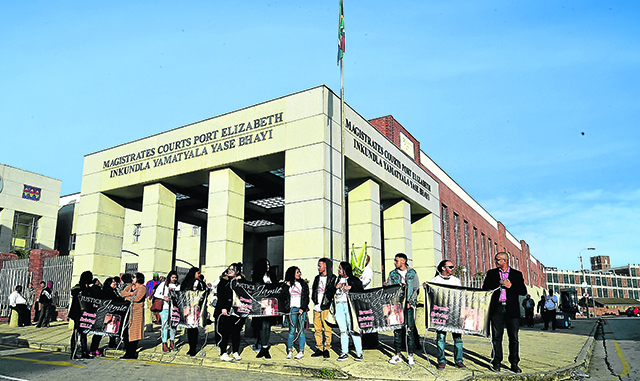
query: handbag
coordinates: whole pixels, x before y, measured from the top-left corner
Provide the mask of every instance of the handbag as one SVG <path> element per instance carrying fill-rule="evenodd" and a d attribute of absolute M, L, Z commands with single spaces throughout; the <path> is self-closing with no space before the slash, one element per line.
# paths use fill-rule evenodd
<path fill-rule="evenodd" d="M 150 311 L 155 312 L 161 312 L 163 308 L 164 300 L 159 298 L 155 298 L 154 296 L 150 309 Z"/>
<path fill-rule="evenodd" d="M 327 325 L 332 328 L 338 328 L 338 326 L 337 322 L 335 318 L 335 299 L 332 303 L 324 320 Z"/>

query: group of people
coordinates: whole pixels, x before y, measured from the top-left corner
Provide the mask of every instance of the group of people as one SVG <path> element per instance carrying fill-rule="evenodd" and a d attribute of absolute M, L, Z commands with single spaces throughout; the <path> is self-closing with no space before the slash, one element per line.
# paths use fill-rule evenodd
<path fill-rule="evenodd" d="M 32 324 L 31 316 L 33 307 L 35 309 L 34 318 L 33 322 L 36 322 L 36 328 L 48 328 L 55 312 L 54 295 L 52 291 L 53 283 L 52 281 L 45 282 L 43 280 L 40 284 L 40 291 L 38 297 L 32 283 L 28 283 L 27 289 L 24 291 L 22 285 L 16 285 L 13 292 L 9 295 L 9 306 L 18 315 L 18 327 L 29 326 Z"/>
<path fill-rule="evenodd" d="M 330 358 L 332 329 L 328 321 L 331 313 L 339 329 L 340 353 L 337 360 L 342 361 L 349 359 L 349 340 L 353 341 L 355 349 L 354 361 L 363 361 L 362 336 L 354 332 L 348 305 L 348 292 L 360 292 L 371 286 L 372 271 L 364 271 L 360 277 L 354 276 L 351 263 L 340 262 L 335 276 L 332 259 L 322 258 L 317 263 L 318 272 L 310 287 L 297 266 L 287 268 L 283 281 L 278 280 L 268 260 L 264 258 L 257 261 L 251 273 L 251 280 L 245 279 L 241 263 L 231 263 L 215 282 L 217 297 L 213 318 L 215 325 L 215 340 L 220 349 L 220 359 L 224 361 L 240 361 L 240 336 L 246 318 L 233 311 L 233 285 L 237 281 L 284 286 L 287 291 L 283 309 L 289 329 L 287 343 L 287 359 L 302 359 L 305 355 L 307 314 L 312 310 L 312 319 L 314 327 L 315 349 L 311 357 Z M 143 273 L 136 273 L 131 280 L 128 275 L 106 279 L 101 288 L 96 285 L 89 270 L 83 273 L 78 284 L 72 288 L 72 304 L 68 316 L 75 321 L 74 333 L 71 338 L 72 356 L 90 358 L 100 354 L 98 349 L 100 336 L 94 335 L 90 352 L 87 348 L 86 334 L 79 327 L 80 311 L 79 294 L 132 301 L 132 315 L 129 324 L 124 328 L 125 358 L 137 358 L 137 344 L 144 334 L 144 321 L 143 302 L 147 295 L 164 301 L 159 315 L 161 321 L 162 349 L 166 352 L 176 349 L 175 340 L 176 330 L 170 325 L 171 307 L 170 290 L 192 291 L 205 291 L 207 287 L 198 268 L 193 267 L 180 284 L 176 271 L 170 271 L 164 279 L 159 278 L 151 293 L 145 285 Z M 522 272 L 509 267 L 509 254 L 501 252 L 494 256 L 496 267 L 488 271 L 482 287 L 485 290 L 500 290 L 494 293 L 489 312 L 492 348 L 490 370 L 500 371 L 503 359 L 502 343 L 505 327 L 508 335 L 510 371 L 520 373 L 518 336 L 520 312 L 519 296 L 527 294 Z M 394 353 L 388 363 L 395 364 L 403 361 L 402 350 L 407 349 L 407 364 L 413 365 L 416 336 L 415 315 L 420 284 L 416 271 L 409 266 L 407 255 L 398 252 L 394 259 L 395 267 L 389 274 L 385 285 L 404 284 L 406 292 L 405 303 L 402 307 L 404 326 L 394 331 Z M 277 315 L 252 318 L 257 358 L 270 359 L 270 335 L 272 326 L 278 323 Z M 461 287 L 460 279 L 453 275 L 455 265 L 446 259 L 439 263 L 435 277 L 429 282 Z M 437 361 L 439 370 L 446 367 L 445 352 L 446 331 L 436 331 Z M 463 344 L 461 334 L 453 333 L 455 366 L 462 369 L 466 368 L 463 361 Z M 198 351 L 198 328 L 186 328 L 189 347 L 188 355 L 195 356 Z M 294 345 L 297 340 L 297 352 L 294 356 Z"/>

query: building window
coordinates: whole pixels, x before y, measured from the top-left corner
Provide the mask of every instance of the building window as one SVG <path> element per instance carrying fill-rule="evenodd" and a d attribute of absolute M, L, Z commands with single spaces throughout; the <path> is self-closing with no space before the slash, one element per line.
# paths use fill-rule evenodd
<path fill-rule="evenodd" d="M 547 275 L 547 283 L 552 283 L 553 281 L 553 275 L 549 273 Z"/>
<path fill-rule="evenodd" d="M 483 263 L 483 267 L 485 270 L 485 271 L 489 268 L 487 267 L 486 254 L 486 249 L 485 234 L 483 233 L 481 233 L 481 243 L 480 241 L 482 258 Z M 491 265 L 491 263 L 488 264 Z"/>
<path fill-rule="evenodd" d="M 618 291 L 619 290 L 615 289 L 613 291 L 613 296 L 614 298 L 618 298 Z"/>
<path fill-rule="evenodd" d="M 443 245 L 442 250 L 443 258 L 447 258 L 448 256 L 448 223 L 447 208 L 443 203 L 441 206 L 441 211 L 442 237 Z"/>
<path fill-rule="evenodd" d="M 16 211 L 14 215 L 11 243 L 11 248 L 13 252 L 16 249 L 29 250 L 37 248 L 37 237 L 38 223 L 40 216 L 33 215 Z"/>
<path fill-rule="evenodd" d="M 463 223 L 464 225 L 464 239 L 465 253 L 466 263 L 467 267 L 470 267 L 469 252 L 469 240 L 468 233 L 469 235 L 468 228 L 468 221 L 465 220 Z M 477 271 L 477 267 L 473 270 Z"/>
<path fill-rule="evenodd" d="M 559 283 L 558 274 L 553 274 L 553 281 L 554 279 L 553 283 Z"/>
<path fill-rule="evenodd" d="M 133 242 L 135 243 L 139 242 L 139 240 L 141 232 L 141 224 L 136 224 L 134 225 L 133 234 Z"/>
<path fill-rule="evenodd" d="M 455 213 L 453 213 L 454 221 L 454 228 L 455 242 L 456 262 L 455 262 L 457 266 L 461 266 L 460 250 L 459 229 L 459 215 Z"/>
<path fill-rule="evenodd" d="M 474 227 L 473 230 L 473 241 L 474 255 L 476 263 L 476 269 L 478 265 L 477 257 L 478 259 L 478 254 L 477 235 L 477 228 Z M 481 271 L 483 272 L 485 271 L 484 264 Z"/>
<path fill-rule="evenodd" d="M 70 235 L 69 244 L 68 250 L 70 251 L 75 250 L 76 240 L 76 235 L 75 233 Z"/>
<path fill-rule="evenodd" d="M 622 279 L 620 277 L 619 279 L 618 277 L 617 282 L 618 287 L 623 287 L 622 283 Z"/>
<path fill-rule="evenodd" d="M 601 278 L 599 277 L 594 278 L 596 279 L 596 284 L 597 286 L 601 286 Z"/>
<path fill-rule="evenodd" d="M 201 228 L 200 226 L 196 226 L 194 225 L 192 229 L 192 235 L 197 236 L 198 234 L 199 236 L 201 232 Z"/>

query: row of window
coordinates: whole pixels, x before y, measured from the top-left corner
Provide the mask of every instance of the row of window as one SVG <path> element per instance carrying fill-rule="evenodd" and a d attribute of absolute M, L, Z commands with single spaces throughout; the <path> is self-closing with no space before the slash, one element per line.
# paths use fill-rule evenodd
<path fill-rule="evenodd" d="M 588 285 L 617 287 L 629 287 L 638 288 L 638 278 L 624 277 L 587 276 L 579 275 L 567 274 L 547 273 L 547 282 L 550 283 L 577 284 L 581 284 L 586 281 Z M 632 270 L 636 270 L 633 267 Z M 626 283 L 622 280 L 626 280 Z"/>
<path fill-rule="evenodd" d="M 595 288 L 584 289 L 578 288 L 578 293 L 581 295 L 586 291 L 592 294 L 593 297 L 606 298 L 632 298 L 637 300 L 640 299 L 640 290 L 622 289 L 612 288 L 610 289 L 593 287 Z M 549 287 L 549 288 L 554 290 L 554 293 L 559 294 L 560 289 L 567 287 L 560 285 L 554 285 Z"/>

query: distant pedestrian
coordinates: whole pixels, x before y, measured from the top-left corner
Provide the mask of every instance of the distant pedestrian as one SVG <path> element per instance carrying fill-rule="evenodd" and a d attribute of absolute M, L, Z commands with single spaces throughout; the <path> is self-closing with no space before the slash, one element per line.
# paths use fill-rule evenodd
<path fill-rule="evenodd" d="M 9 295 L 9 307 L 17 313 L 18 317 L 18 326 L 22 327 L 31 325 L 30 320 L 29 313 L 27 309 L 26 299 L 23 297 L 22 292 L 23 289 L 21 285 L 16 285 L 13 292 Z"/>
<path fill-rule="evenodd" d="M 537 309 L 536 307 L 538 319 L 539 318 L 543 320 L 544 320 L 544 306 L 546 299 L 545 300 L 545 295 L 541 295 L 541 297 L 537 304 Z"/>
<path fill-rule="evenodd" d="M 52 292 L 51 287 L 53 287 L 53 281 L 48 281 L 46 286 L 41 292 L 39 300 L 40 300 L 40 314 L 38 322 L 35 328 L 48 328 L 50 325 L 52 308 L 53 304 L 53 296 Z"/>
<path fill-rule="evenodd" d="M 31 321 L 31 311 L 34 304 L 35 298 L 35 291 L 33 286 L 31 282 L 27 284 L 27 288 L 23 291 L 23 295 L 26 301 L 26 304 L 28 312 L 28 317 L 30 323 Z"/>
<path fill-rule="evenodd" d="M 544 313 L 546 318 L 544 320 L 544 326 L 541 330 L 548 330 L 550 321 L 552 324 L 552 330 L 556 330 L 556 316 L 557 312 L 558 300 L 557 296 L 553 294 L 553 289 L 549 289 L 549 294 L 546 298 L 544 308 Z"/>
<path fill-rule="evenodd" d="M 528 327 L 533 327 L 534 325 L 533 321 L 533 317 L 535 306 L 535 302 L 531 297 L 528 293 L 522 303 L 525 312 L 525 316 L 526 322 Z"/>
<path fill-rule="evenodd" d="M 509 354 L 510 370 L 515 373 L 521 373 L 522 371 L 518 364 L 520 360 L 519 353 L 519 341 L 518 334 L 519 328 L 520 310 L 519 295 L 527 295 L 527 289 L 521 272 L 509 267 L 509 255 L 504 252 L 499 252 L 494 257 L 496 268 L 488 270 L 482 288 L 484 290 L 494 290 L 499 289 L 499 293 L 494 291 L 490 308 L 491 334 L 492 340 L 491 371 L 499 372 L 503 358 L 502 342 L 505 328 L 506 328 L 509 341 Z"/>

